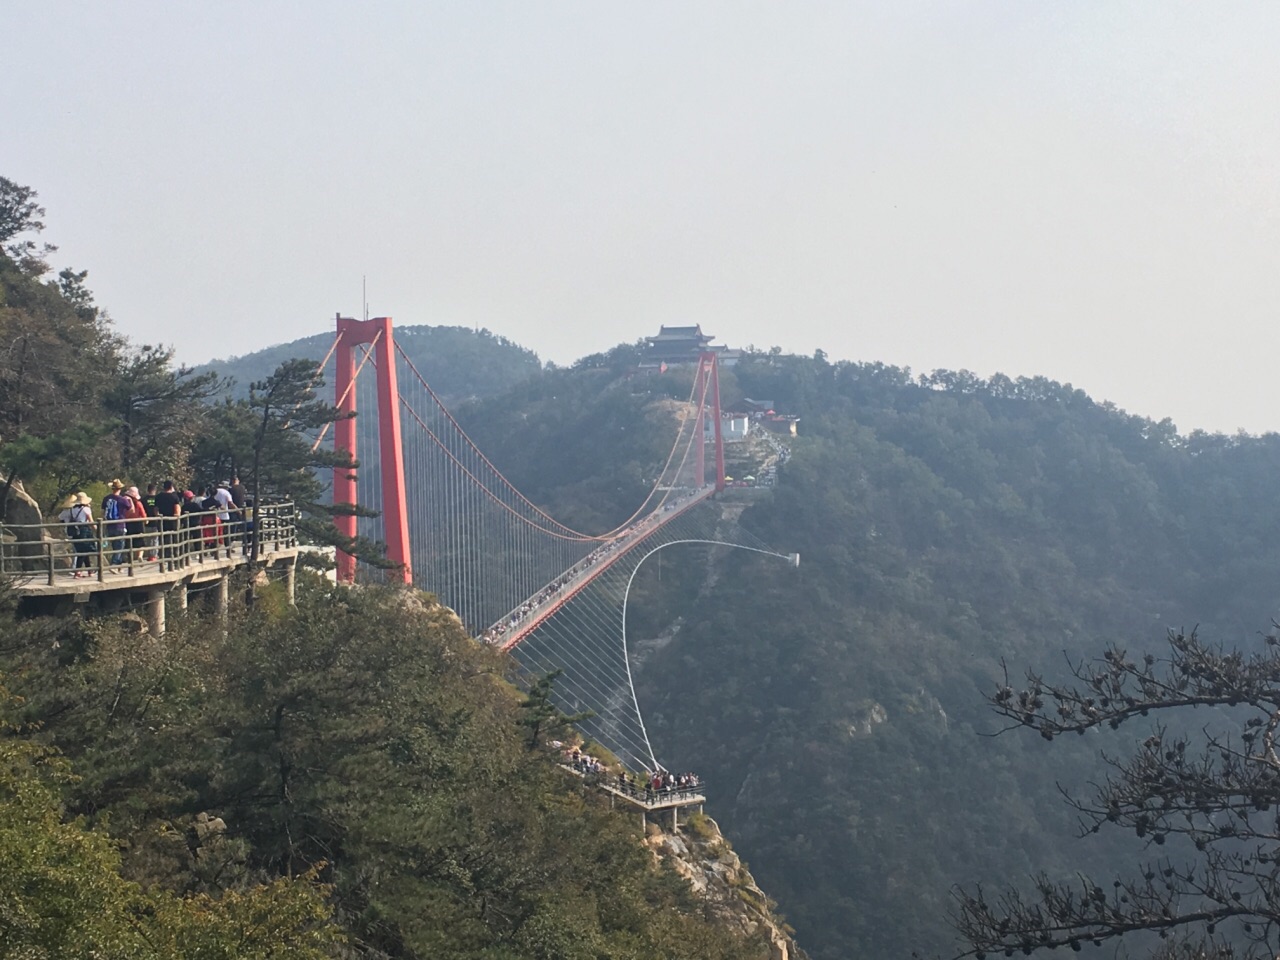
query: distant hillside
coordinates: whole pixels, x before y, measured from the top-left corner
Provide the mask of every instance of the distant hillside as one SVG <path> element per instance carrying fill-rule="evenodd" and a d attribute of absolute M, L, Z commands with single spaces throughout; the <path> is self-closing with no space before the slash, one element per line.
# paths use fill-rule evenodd
<path fill-rule="evenodd" d="M 676 769 L 698 770 L 711 782 L 709 808 L 818 960 L 954 953 L 946 916 L 954 883 L 1017 884 L 1040 867 L 1059 878 L 1082 866 L 1106 880 L 1142 856 L 1120 837 L 1077 839 L 1075 819 L 1056 788 L 1101 778 L 1099 750 L 1127 756 L 1139 727 L 1047 743 L 1015 733 L 986 737 L 1001 727 L 982 699 L 1002 682 L 1002 661 L 1016 679 L 1029 669 L 1061 679 L 1068 659 L 1095 658 L 1110 640 L 1137 651 L 1157 648 L 1169 627 L 1201 625 L 1202 636 L 1248 650 L 1280 611 L 1274 587 L 1280 567 L 1280 436 L 1179 435 L 1171 423 L 1138 418 L 1045 378 L 989 378 L 943 371 L 921 377 L 893 367 L 755 354 L 721 376 L 726 405 L 746 396 L 771 398 L 779 412 L 798 415 L 800 431 L 772 493 L 759 492 L 742 521 L 777 549 L 801 553 L 799 570 L 751 554 L 666 551 L 662 565 L 641 569 L 628 618 L 641 705 L 658 755 Z M 684 372 L 627 381 L 619 364 L 595 363 L 532 380 L 510 395 L 464 409 L 468 429 L 537 500 L 554 510 L 577 500 L 603 515 L 626 511 L 638 483 L 658 446 L 641 415 L 656 394 L 684 395 Z M 512 421 L 512 408 L 537 411 L 529 421 Z"/>
<path fill-rule="evenodd" d="M 479 331 L 457 326 L 416 325 L 395 328 L 396 340 L 418 369 L 447 403 L 453 404 L 470 399 L 491 396 L 509 389 L 539 372 L 542 365 L 535 353 L 485 329 Z M 201 372 L 211 370 L 234 379 L 233 393 L 238 396 L 247 394 L 249 384 L 268 375 L 285 360 L 302 357 L 320 360 L 325 356 L 333 342 L 333 332 L 326 332 L 236 357 L 215 361 L 197 368 Z M 332 383 L 335 362 L 331 359 L 326 369 L 327 382 Z"/>

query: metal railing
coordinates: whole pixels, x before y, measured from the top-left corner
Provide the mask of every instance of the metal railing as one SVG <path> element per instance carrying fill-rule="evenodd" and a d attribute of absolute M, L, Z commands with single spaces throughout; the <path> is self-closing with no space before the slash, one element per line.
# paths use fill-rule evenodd
<path fill-rule="evenodd" d="M 53 521 L 36 524 L 0 524 L 0 575 L 20 583 L 45 581 L 49 586 L 90 577 L 103 584 L 148 574 L 176 572 L 226 560 L 248 561 L 256 537 L 260 558 L 297 546 L 296 510 L 293 503 L 275 503 L 236 513 L 227 521 L 219 520 L 219 511 L 192 512 L 175 518 L 166 517 L 118 521 L 96 520 L 83 525 Z"/>
<path fill-rule="evenodd" d="M 699 777 L 696 783 L 678 786 L 673 783 L 657 788 L 652 787 L 644 776 L 627 772 L 619 773 L 606 768 L 597 772 L 584 765 L 561 759 L 558 764 L 561 768 L 582 778 L 589 784 L 603 789 L 615 795 L 647 809 L 662 809 L 671 806 L 706 802 L 705 790 L 706 782 Z"/>

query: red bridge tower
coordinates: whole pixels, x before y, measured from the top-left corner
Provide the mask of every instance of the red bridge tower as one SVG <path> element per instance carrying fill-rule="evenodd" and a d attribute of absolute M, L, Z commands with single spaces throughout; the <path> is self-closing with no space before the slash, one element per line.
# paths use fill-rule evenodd
<path fill-rule="evenodd" d="M 388 559 L 400 565 L 398 575 L 406 584 L 412 582 L 398 390 L 391 317 L 381 317 L 362 321 L 340 316 L 336 317 L 338 342 L 336 355 L 335 404 L 345 414 L 356 414 L 355 347 L 371 343 L 376 374 L 384 532 Z M 333 501 L 335 505 L 357 503 L 357 473 L 349 469 L 335 468 L 333 480 Z M 350 416 L 335 423 L 335 449 L 356 457 L 356 419 Z M 356 558 L 339 550 L 337 557 L 337 575 L 339 582 L 350 583 L 355 580 Z M 349 538 L 357 534 L 357 516 L 340 514 L 335 519 L 338 531 Z"/>

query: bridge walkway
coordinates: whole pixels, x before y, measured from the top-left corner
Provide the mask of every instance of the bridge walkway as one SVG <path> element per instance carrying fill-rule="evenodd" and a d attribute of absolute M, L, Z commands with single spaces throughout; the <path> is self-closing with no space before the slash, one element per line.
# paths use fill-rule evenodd
<path fill-rule="evenodd" d="M 211 523 L 213 513 L 195 513 L 169 521 L 149 520 L 142 533 L 116 535 L 105 520 L 87 525 L 89 537 L 69 538 L 68 525 L 60 522 L 0 526 L 0 580 L 5 580 L 20 602 L 30 607 L 50 609 L 68 603 L 85 605 L 84 610 L 132 607 L 131 597 L 141 595 L 151 633 L 163 634 L 168 601 L 185 610 L 189 588 L 213 589 L 217 611 L 225 614 L 228 605 L 228 576 L 250 564 L 253 542 L 256 538 L 259 564 L 280 573 L 292 602 L 295 566 L 299 550 L 294 504 L 284 503 L 261 506 L 252 522 Z"/>
<path fill-rule="evenodd" d="M 705 485 L 669 502 L 661 510 L 647 516 L 626 529 L 614 539 L 608 541 L 554 581 L 544 587 L 521 606 L 511 611 L 491 627 L 481 638 L 484 642 L 493 644 L 505 651 L 512 649 L 556 612 L 567 604 L 593 580 L 614 564 L 652 533 L 716 493 L 715 485 Z"/>

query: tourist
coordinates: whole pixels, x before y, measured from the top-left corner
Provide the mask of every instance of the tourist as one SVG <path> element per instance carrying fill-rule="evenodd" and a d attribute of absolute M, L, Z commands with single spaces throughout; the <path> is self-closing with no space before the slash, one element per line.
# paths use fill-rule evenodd
<path fill-rule="evenodd" d="M 202 549 L 207 550 L 211 549 L 215 557 L 222 542 L 222 527 L 224 511 L 220 509 L 221 504 L 219 499 L 215 496 L 216 488 L 211 485 L 206 487 L 204 500 L 200 501 L 201 514 L 199 520 L 201 531 Z"/>
<path fill-rule="evenodd" d="M 79 578 L 91 576 L 89 570 L 92 565 L 90 557 L 96 550 L 96 538 L 94 534 L 94 523 L 90 507 L 91 500 L 83 491 L 79 491 L 68 499 L 64 509 L 59 514 L 59 520 L 67 525 L 67 533 L 72 542 L 75 553 L 73 576 Z"/>
<path fill-rule="evenodd" d="M 144 541 L 147 514 L 137 486 L 130 486 L 122 493 L 129 501 L 129 508 L 126 514 L 126 529 L 129 541 L 128 552 L 131 559 L 136 562 L 143 559 L 145 546 Z"/>
<path fill-rule="evenodd" d="M 105 535 L 110 541 L 111 556 L 110 563 L 115 566 L 124 563 L 125 557 L 127 528 L 125 520 L 132 506 L 132 501 L 122 493 L 123 483 L 118 479 L 113 479 L 109 484 L 110 491 L 103 499 L 101 504 L 105 525 Z"/>
<path fill-rule="evenodd" d="M 198 551 L 198 546 L 193 548 L 192 544 L 198 541 L 198 532 L 200 521 L 200 515 L 203 509 L 202 498 L 197 498 L 191 489 L 187 489 L 182 492 L 183 501 L 181 507 L 181 537 L 184 555 L 191 553 L 193 549 Z"/>
<path fill-rule="evenodd" d="M 243 531 L 243 544 L 242 551 L 247 557 L 251 552 L 256 529 L 255 504 L 252 499 L 247 499 L 241 513 L 241 524 Z"/>
<path fill-rule="evenodd" d="M 171 561 L 177 558 L 178 531 L 182 512 L 183 498 L 177 491 L 173 480 L 165 480 L 161 492 L 156 495 L 155 500 L 156 515 L 160 517 L 163 557 Z"/>
<path fill-rule="evenodd" d="M 248 491 L 238 475 L 233 475 L 231 484 L 229 488 L 229 492 L 236 507 L 242 509 L 246 506 L 248 495 Z"/>
<path fill-rule="evenodd" d="M 238 519 L 239 512 L 230 491 L 231 482 L 224 480 L 218 483 L 212 494 L 218 513 L 218 518 L 227 530 L 226 537 L 228 541 L 232 540 L 235 529 L 232 524 L 233 519 Z"/>
<path fill-rule="evenodd" d="M 146 525 L 147 535 L 144 540 L 147 560 L 154 561 L 159 559 L 160 523 L 158 519 L 160 515 L 157 508 L 157 484 L 149 483 L 141 502 L 149 519 Z"/>
<path fill-rule="evenodd" d="M 251 517 L 248 501 L 248 491 L 238 475 L 233 475 L 228 490 L 235 509 L 233 518 L 237 527 L 243 533 L 242 540 L 245 554 L 249 552 L 250 543 L 249 524 Z"/>

